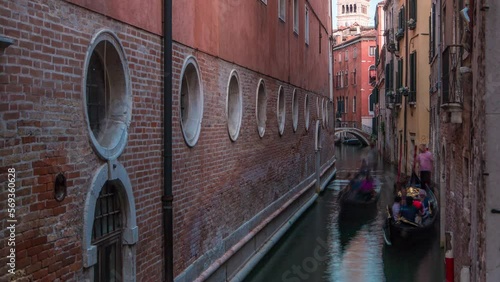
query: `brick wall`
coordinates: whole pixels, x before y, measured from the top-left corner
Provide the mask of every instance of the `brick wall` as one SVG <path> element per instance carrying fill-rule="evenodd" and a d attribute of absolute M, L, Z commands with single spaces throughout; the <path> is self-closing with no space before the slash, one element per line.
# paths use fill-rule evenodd
<path fill-rule="evenodd" d="M 15 39 L 15 43 L 1 52 L 0 59 L 1 125 L 0 148 L 1 181 L 5 184 L 6 168 L 13 167 L 17 170 L 16 212 L 18 223 L 16 227 L 17 275 L 25 280 L 45 278 L 48 282 L 58 278 L 62 280 L 81 280 L 86 275 L 82 270 L 82 235 L 83 207 L 95 169 L 103 163 L 97 156 L 91 147 L 85 119 L 82 92 L 83 67 L 87 48 L 93 35 L 99 30 L 105 28 L 115 32 L 123 44 L 132 79 L 133 109 L 126 150 L 119 159 L 128 171 L 134 190 L 140 239 L 137 245 L 137 277 L 141 280 L 160 281 L 162 274 L 162 242 L 160 193 L 161 175 L 161 51 L 160 38 L 61 1 L 1 1 L 0 6 L 8 8 L 0 11 L 0 34 Z M 53 196 L 54 178 L 61 171 L 68 179 L 68 195 L 64 201 L 58 203 Z M 0 255 L 0 270 L 3 276 L 7 273 L 6 258 L 8 249 L 3 243 Z M 3 188 L 0 197 L 0 208 L 4 214 L 6 210 L 6 192 Z M 8 235 L 5 231 L 6 223 L 1 221 L 2 238 Z"/>
<path fill-rule="evenodd" d="M 173 158 L 175 242 L 175 273 L 177 274 L 208 250 L 218 245 L 237 228 L 314 172 L 314 120 L 318 118 L 316 114 L 316 94 L 300 89 L 296 90 L 299 97 L 299 120 L 297 132 L 293 132 L 292 123 L 292 95 L 294 87 L 285 83 L 218 59 L 179 44 L 175 44 L 173 58 L 174 65 L 173 100 Z M 179 121 L 179 77 L 183 61 L 189 55 L 194 55 L 199 63 L 204 89 L 204 111 L 202 127 L 198 143 L 192 148 L 188 148 L 184 143 Z M 229 139 L 225 114 L 226 89 L 231 69 L 236 69 L 239 75 L 243 93 L 243 116 L 239 138 L 233 143 Z M 263 139 L 258 136 L 255 106 L 257 84 L 260 78 L 264 78 L 268 101 L 266 131 Z M 278 89 L 280 85 L 284 86 L 286 101 L 286 122 L 283 136 L 279 135 L 276 113 Z M 324 157 L 322 163 L 333 157 L 333 129 L 323 130 Z M 309 131 L 305 131 L 304 108 L 305 94 L 309 94 L 310 104 L 310 124 Z"/>
<path fill-rule="evenodd" d="M 162 184 L 162 89 L 161 38 L 151 34 L 62 1 L 14 1 L 0 0 L 0 21 L 0 34 L 15 39 L 15 44 L 0 52 L 0 180 L 5 184 L 7 167 L 15 167 L 17 174 L 16 276 L 22 281 L 41 279 L 79 281 L 89 276 L 82 266 L 82 235 L 85 200 L 96 169 L 103 164 L 91 147 L 84 112 L 82 93 L 85 54 L 93 35 L 103 27 L 116 33 L 123 45 L 130 72 L 133 100 L 132 115 L 127 146 L 119 159 L 129 174 L 135 197 L 139 240 L 136 246 L 137 281 L 161 281 L 163 273 L 161 204 Z M 174 44 L 173 118 L 174 266 L 175 276 L 248 220 L 314 172 L 314 122 L 316 115 L 316 94 L 299 89 L 299 125 L 296 133 L 292 130 L 291 105 L 293 86 L 196 51 L 179 44 Z M 200 137 L 196 146 L 188 148 L 183 140 L 179 118 L 179 75 L 186 54 L 194 54 L 199 62 L 204 88 L 204 113 Z M 242 85 L 244 109 L 240 135 L 236 142 L 230 142 L 225 115 L 226 88 L 230 71 L 234 68 L 238 71 Z M 265 80 L 268 99 L 266 132 L 263 138 L 258 137 L 255 113 L 255 96 L 258 80 L 261 76 Z M 279 136 L 276 115 L 277 92 L 279 85 L 285 86 L 286 104 L 286 123 L 284 136 Z M 68 195 L 64 201 L 58 203 L 53 196 L 54 178 L 61 171 L 68 179 Z M 323 130 L 322 164 L 333 157 L 333 129 Z M 305 93 L 309 93 L 311 121 L 309 132 L 305 130 L 303 106 Z M 0 248 L 0 271 L 7 274 L 6 257 L 9 251 L 5 243 Z M 4 189 L 0 193 L 0 210 L 5 214 L 7 193 Z M 1 221 L 2 232 L 0 236 L 3 243 L 7 235 L 5 221 Z"/>

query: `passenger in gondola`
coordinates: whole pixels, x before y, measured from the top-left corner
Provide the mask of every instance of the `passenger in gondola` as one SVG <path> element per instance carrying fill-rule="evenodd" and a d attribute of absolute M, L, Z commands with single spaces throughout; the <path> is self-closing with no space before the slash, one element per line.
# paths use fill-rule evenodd
<path fill-rule="evenodd" d="M 422 222 L 422 218 L 424 214 L 424 208 L 422 203 L 420 200 L 418 195 L 417 194 L 417 198 L 413 199 L 413 206 L 417 209 L 417 213 L 414 221 L 419 224 L 423 223 Z"/>
<path fill-rule="evenodd" d="M 360 188 L 360 192 L 361 198 L 367 201 L 369 201 L 373 196 L 375 191 L 374 190 L 374 180 L 369 173 L 365 176 L 367 177 L 362 181 Z"/>
<path fill-rule="evenodd" d="M 406 199 L 406 203 L 405 205 L 401 205 L 400 212 L 401 217 L 403 217 L 408 220 L 414 222 L 417 214 L 418 212 L 417 208 L 413 205 L 413 197 L 409 196 L 407 196 Z"/>
<path fill-rule="evenodd" d="M 393 218 L 395 221 L 399 220 L 401 204 L 401 197 L 399 196 L 395 196 L 393 205 L 392 206 L 392 214 Z"/>
<path fill-rule="evenodd" d="M 423 219 L 427 218 L 429 215 L 429 199 L 425 190 L 426 189 L 420 189 L 419 192 L 419 199 L 421 202 L 423 207 L 423 211 L 422 215 Z"/>

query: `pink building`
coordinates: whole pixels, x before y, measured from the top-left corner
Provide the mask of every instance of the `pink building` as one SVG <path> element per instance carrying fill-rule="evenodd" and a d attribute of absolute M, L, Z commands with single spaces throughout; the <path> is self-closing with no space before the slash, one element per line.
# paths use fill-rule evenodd
<path fill-rule="evenodd" d="M 372 121 L 374 114 L 373 104 L 370 104 L 370 97 L 376 81 L 375 55 L 376 53 L 376 31 L 372 29 L 365 29 L 354 24 L 353 26 L 337 31 L 337 43 L 333 47 L 334 98 L 336 108 L 335 112 L 337 122 L 341 121 L 342 125 L 355 126 L 368 132 L 371 133 Z"/>
<path fill-rule="evenodd" d="M 88 281 L 222 281 L 245 276 L 258 250 L 283 230 L 310 206 L 335 173 L 333 114 L 331 82 L 330 0 L 197 1 L 160 1 L 24 0 L 14 1 L 0 0 L 0 34 L 0 168 L 0 180 L 15 183 L 15 190 L 0 192 L 0 210 L 15 220 L 15 231 L 4 234 L 5 240 L 14 233 L 15 247 L 4 243 L 0 250 L 1 280 Z M 11 212 L 6 200 L 15 194 L 15 213 Z M 1 221 L 3 231 L 13 223 Z M 15 256 L 13 268 L 9 265 L 12 252 Z"/>

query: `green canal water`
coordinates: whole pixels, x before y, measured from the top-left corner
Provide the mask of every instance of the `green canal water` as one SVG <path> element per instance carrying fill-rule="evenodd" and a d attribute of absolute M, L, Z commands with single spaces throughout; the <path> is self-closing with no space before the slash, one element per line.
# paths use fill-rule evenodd
<path fill-rule="evenodd" d="M 382 190 L 377 213 L 361 217 L 339 216 L 339 206 L 337 202 L 338 191 L 345 186 L 347 180 L 342 178 L 348 172 L 358 169 L 362 158 L 367 153 L 368 148 L 349 146 L 337 147 L 337 161 L 338 177 L 331 182 L 312 207 L 305 212 L 301 217 L 245 279 L 245 282 L 299 282 L 303 281 L 360 282 L 440 282 L 444 281 L 444 254 L 439 245 L 438 232 L 430 239 L 411 246 L 386 246 L 383 239 L 382 226 L 385 216 L 385 206 L 392 203 L 392 189 L 396 176 L 396 171 L 394 167 L 379 161 L 375 175 L 382 184 Z"/>

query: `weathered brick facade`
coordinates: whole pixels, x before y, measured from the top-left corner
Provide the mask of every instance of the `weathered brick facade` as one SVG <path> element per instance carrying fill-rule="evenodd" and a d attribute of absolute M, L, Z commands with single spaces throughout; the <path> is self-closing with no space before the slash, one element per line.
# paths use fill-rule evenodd
<path fill-rule="evenodd" d="M 128 127 L 128 139 L 124 150 L 116 161 L 125 168 L 132 187 L 139 240 L 133 245 L 136 281 L 162 281 L 164 275 L 162 207 L 161 203 L 163 176 L 163 73 L 161 36 L 64 1 L 0 1 L 0 17 L 0 35 L 14 39 L 14 43 L 0 52 L 0 181 L 6 184 L 8 167 L 16 170 L 16 277 L 21 281 L 82 281 L 92 277 L 89 268 L 84 267 L 85 254 L 82 246 L 86 201 L 97 171 L 107 163 L 96 155 L 90 140 L 83 97 L 85 58 L 92 39 L 99 30 L 106 29 L 117 35 L 123 49 L 130 76 L 132 98 L 131 121 Z M 322 173 L 321 181 L 331 174 L 334 155 L 333 140 L 333 121 L 323 128 L 320 141 L 321 169 L 315 163 L 315 122 L 323 114 L 316 107 L 316 99 L 328 101 L 328 80 L 321 87 L 307 82 L 307 77 L 318 73 L 303 73 L 301 79 L 307 87 L 253 70 L 246 66 L 238 65 L 177 42 L 174 37 L 172 60 L 173 64 L 173 141 L 174 276 L 185 282 L 198 275 L 273 213 L 315 179 L 316 170 Z M 195 56 L 199 64 L 204 92 L 204 111 L 200 136 L 196 146 L 190 148 L 185 143 L 180 125 L 179 84 L 182 65 L 188 55 Z M 243 96 L 243 116 L 238 140 L 232 142 L 227 133 L 226 100 L 229 75 L 234 68 L 239 74 Z M 268 98 L 266 132 L 262 138 L 258 135 L 255 113 L 256 91 L 259 79 L 264 79 Z M 7 270 L 7 221 L 1 220 L 0 280 L 12 279 Z M 276 115 L 278 87 L 284 86 L 286 101 L 286 118 L 284 134 L 280 137 Z M 54 200 L 54 179 L 60 172 L 67 178 L 67 197 L 61 202 Z M 299 97 L 298 130 L 294 132 L 292 126 L 292 94 L 295 88 Z M 314 192 L 314 185 L 283 214 L 293 214 Z M 305 94 L 309 96 L 311 119 L 309 130 L 305 130 L 304 109 Z M 3 188 L 0 192 L 0 208 L 3 217 L 7 210 L 7 191 Z M 282 217 L 266 232 L 273 232 L 288 218 Z M 329 102 L 328 111 L 333 117 L 333 106 Z M 324 52 L 319 56 L 327 58 L 329 52 Z M 328 63 L 326 58 L 322 70 Z"/>
<path fill-rule="evenodd" d="M 468 27 L 471 31 L 469 39 L 464 39 L 464 21 L 459 12 L 464 8 L 457 5 L 457 1 L 444 1 L 436 1 L 436 7 L 440 7 L 445 3 L 450 8 L 444 24 L 438 24 L 433 32 L 439 32 L 456 26 L 456 37 L 462 40 L 460 48 L 455 47 L 452 34 L 437 39 L 432 43 L 436 46 L 434 55 L 440 54 L 441 60 L 437 56 L 432 63 L 431 87 L 435 92 L 431 97 L 431 146 L 436 158 L 433 181 L 438 184 L 441 197 L 441 209 L 444 213 L 441 222 L 441 236 L 443 245 L 447 251 L 450 245 L 446 244 L 445 231 L 453 234 L 452 239 L 455 281 L 459 281 L 463 275 L 472 281 L 497 281 L 495 272 L 487 269 L 488 251 L 486 245 L 488 240 L 486 221 L 489 211 L 487 204 L 487 184 L 484 178 L 488 169 L 485 162 L 487 154 L 497 155 L 497 151 L 486 152 L 486 137 L 488 130 L 486 126 L 486 116 L 487 82 L 485 78 L 486 53 L 485 48 L 485 15 L 482 1 L 471 1 L 469 15 L 472 21 Z M 440 74 L 438 66 L 439 60 L 450 61 L 444 68 L 449 68 L 451 75 L 449 88 L 438 83 L 446 71 Z M 453 70 L 453 62 L 445 56 L 454 48 L 464 56 L 458 58 L 458 66 Z M 454 76 L 461 67 L 471 68 L 469 72 L 462 69 L 457 77 L 458 83 L 454 83 Z M 457 114 L 452 108 L 457 103 L 461 108 Z M 443 10 L 435 8 L 434 13 L 442 16 Z M 443 45 L 442 50 L 436 47 Z"/>

